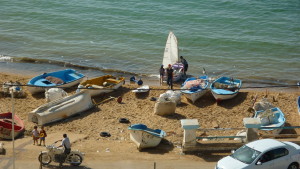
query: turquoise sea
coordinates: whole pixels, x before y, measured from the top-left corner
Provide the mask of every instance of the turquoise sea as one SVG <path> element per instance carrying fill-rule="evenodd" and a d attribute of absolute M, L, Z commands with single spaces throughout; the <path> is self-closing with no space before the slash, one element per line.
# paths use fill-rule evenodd
<path fill-rule="evenodd" d="M 188 75 L 201 76 L 204 67 L 209 76 L 228 76 L 241 79 L 245 82 L 264 84 L 294 84 L 300 80 L 300 0 L 244 0 L 240 1 L 224 0 L 179 0 L 175 1 L 167 0 L 163 1 L 151 0 L 140 1 L 136 0 L 118 1 L 112 0 L 108 1 L 92 0 L 59 0 L 48 1 L 42 0 L 38 1 L 30 0 L 0 0 L 0 56 L 0 71 L 8 70 L 13 68 L 21 73 L 28 72 L 35 74 L 54 69 L 60 69 L 71 64 L 75 65 L 84 72 L 89 74 L 122 73 L 129 75 L 133 74 L 143 76 L 157 76 L 162 60 L 165 44 L 169 31 L 173 31 L 177 37 L 179 45 L 179 54 L 185 57 L 189 63 Z M 8 61 L 7 57 L 13 57 L 13 62 Z"/>

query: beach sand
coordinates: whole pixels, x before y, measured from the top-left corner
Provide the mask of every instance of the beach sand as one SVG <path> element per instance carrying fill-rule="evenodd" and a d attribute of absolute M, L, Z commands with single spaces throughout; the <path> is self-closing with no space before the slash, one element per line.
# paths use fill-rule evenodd
<path fill-rule="evenodd" d="M 228 128 L 243 127 L 243 118 L 254 115 L 247 109 L 253 105 L 253 99 L 257 94 L 257 100 L 267 97 L 270 102 L 275 106 L 280 108 L 285 114 L 287 122 L 286 126 L 300 126 L 300 120 L 295 99 L 300 95 L 300 89 L 296 88 L 293 92 L 286 92 L 284 89 L 279 91 L 269 90 L 253 90 L 249 91 L 243 90 L 234 98 L 217 104 L 210 92 L 205 95 L 194 104 L 190 103 L 183 95 L 181 98 L 181 104 L 177 105 L 175 114 L 166 117 L 155 115 L 154 110 L 155 101 L 150 100 L 151 97 L 159 97 L 160 94 L 166 92 L 168 86 L 160 86 L 152 82 L 150 85 L 151 91 L 143 95 L 137 95 L 130 90 L 139 87 L 135 84 L 131 84 L 126 82 L 119 90 L 101 96 L 97 96 L 93 98 L 96 102 L 100 102 L 105 99 L 111 96 L 116 97 L 122 96 L 122 104 L 118 103 L 115 99 L 106 102 L 77 116 L 45 126 L 48 136 L 46 139 L 46 144 L 52 144 L 55 140 L 62 139 L 62 133 L 66 133 L 70 135 L 73 149 L 78 149 L 86 154 L 82 165 L 88 168 L 103 168 L 101 165 L 106 166 L 105 168 L 152 168 L 155 161 L 157 164 L 157 168 L 177 168 L 191 168 L 201 165 L 205 168 L 212 168 L 220 158 L 229 154 L 227 153 L 211 154 L 207 155 L 203 152 L 187 154 L 182 154 L 180 146 L 183 140 L 183 130 L 181 127 L 180 119 L 198 119 L 201 128 L 211 128 L 215 127 Z M 6 112 L 11 111 L 13 104 L 14 112 L 24 121 L 26 130 L 24 137 L 18 138 L 15 143 L 16 168 L 33 165 L 37 168 L 39 164 L 37 159 L 39 152 L 46 150 L 44 146 L 33 146 L 30 133 L 35 124 L 28 121 L 27 113 L 47 102 L 46 101 L 43 93 L 33 96 L 28 91 L 26 87 L 23 87 L 27 94 L 26 98 L 17 98 L 13 100 L 8 97 L 0 97 L 0 112 Z M 163 129 L 168 134 L 157 148 L 145 150 L 139 152 L 134 143 L 130 140 L 128 126 L 137 123 L 142 123 L 153 129 Z M 12 168 L 12 142 L 8 141 L 0 140 L 6 149 L 6 155 L 0 155 L 0 166 L 6 168 Z M 23 85 L 27 83 L 31 76 L 23 76 L 14 74 L 0 73 L 0 83 L 8 81 L 20 81 Z M 229 131 L 202 133 L 197 134 L 218 135 L 235 135 L 238 131 Z M 112 137 L 100 137 L 99 133 L 104 131 L 109 132 Z M 130 120 L 130 124 L 119 123 L 119 118 L 126 118 Z M 282 133 L 300 133 L 299 129 L 284 131 Z M 70 94 L 75 93 L 75 89 L 66 90 Z M 50 163 L 54 166 L 58 163 Z M 156 89 L 166 89 L 164 90 L 154 90 Z"/>

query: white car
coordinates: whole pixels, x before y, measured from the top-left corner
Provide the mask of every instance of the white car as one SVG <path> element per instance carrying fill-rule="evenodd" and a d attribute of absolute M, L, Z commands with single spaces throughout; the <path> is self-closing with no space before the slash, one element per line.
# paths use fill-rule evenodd
<path fill-rule="evenodd" d="M 264 139 L 260 140 L 254 141 L 242 146 L 238 149 L 232 154 L 228 156 L 223 158 L 217 162 L 215 169 L 299 169 L 300 159 L 300 146 L 294 143 L 290 142 L 283 142 L 272 139 Z"/>

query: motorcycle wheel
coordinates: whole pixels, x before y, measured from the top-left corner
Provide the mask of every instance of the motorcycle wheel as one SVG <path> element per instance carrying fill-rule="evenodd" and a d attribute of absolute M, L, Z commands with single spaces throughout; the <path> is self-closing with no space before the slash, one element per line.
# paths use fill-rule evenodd
<path fill-rule="evenodd" d="M 41 153 L 38 158 L 39 162 L 43 164 L 41 165 L 47 165 L 52 161 L 50 155 L 49 157 L 48 153 Z"/>
<path fill-rule="evenodd" d="M 82 157 L 80 155 L 76 154 L 71 154 L 69 157 L 69 161 L 72 166 L 79 166 L 82 162 Z"/>

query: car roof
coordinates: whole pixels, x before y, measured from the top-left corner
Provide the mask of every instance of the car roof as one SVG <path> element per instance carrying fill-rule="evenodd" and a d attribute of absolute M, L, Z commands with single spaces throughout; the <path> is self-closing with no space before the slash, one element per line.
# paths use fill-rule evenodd
<path fill-rule="evenodd" d="M 272 139 L 261 139 L 263 140 L 258 140 L 251 142 L 245 145 L 247 145 L 247 146 L 256 150 L 262 152 L 278 147 L 286 146 L 287 145 L 282 142 Z"/>

